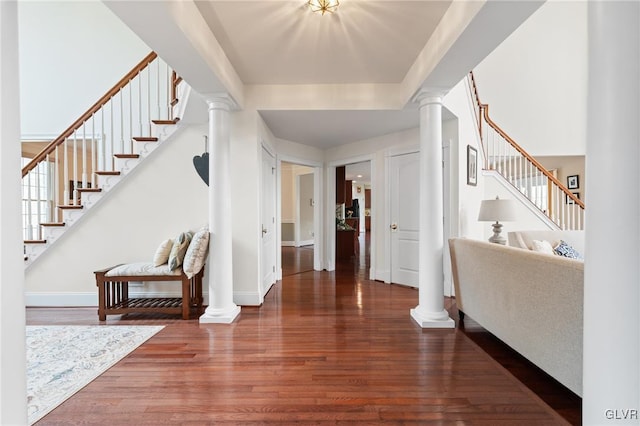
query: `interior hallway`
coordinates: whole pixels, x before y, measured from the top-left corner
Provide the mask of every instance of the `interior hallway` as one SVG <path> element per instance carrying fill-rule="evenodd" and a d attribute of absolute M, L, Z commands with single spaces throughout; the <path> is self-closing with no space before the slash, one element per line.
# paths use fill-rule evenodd
<path fill-rule="evenodd" d="M 360 255 L 338 265 L 335 272 L 313 272 L 311 249 L 283 249 L 283 280 L 272 288 L 261 307 L 244 307 L 234 324 L 199 324 L 197 319 L 185 321 L 173 317 L 132 315 L 109 317 L 107 324 L 165 324 L 166 328 L 37 423 L 41 425 L 74 423 L 126 425 L 135 424 L 292 424 L 386 423 L 407 424 L 434 421 L 446 424 L 522 425 L 533 424 L 580 424 L 580 401 L 550 380 L 468 319 L 464 329 L 442 330 L 419 329 L 408 313 L 418 303 L 417 289 L 367 280 L 368 244 L 362 236 Z M 32 308 L 27 309 L 27 324 L 99 324 L 95 308 L 76 309 Z M 537 396 L 503 367 L 514 369 L 524 383 L 537 391 Z M 458 319 L 453 299 L 446 300 L 452 317 Z"/>

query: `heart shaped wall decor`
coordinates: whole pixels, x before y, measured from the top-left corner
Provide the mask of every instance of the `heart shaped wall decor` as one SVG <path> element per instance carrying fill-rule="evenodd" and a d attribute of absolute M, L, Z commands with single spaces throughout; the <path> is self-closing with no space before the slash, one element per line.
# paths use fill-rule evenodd
<path fill-rule="evenodd" d="M 200 156 L 193 156 L 193 162 L 195 169 L 198 174 L 208 187 L 209 184 L 209 153 L 205 152 Z"/>

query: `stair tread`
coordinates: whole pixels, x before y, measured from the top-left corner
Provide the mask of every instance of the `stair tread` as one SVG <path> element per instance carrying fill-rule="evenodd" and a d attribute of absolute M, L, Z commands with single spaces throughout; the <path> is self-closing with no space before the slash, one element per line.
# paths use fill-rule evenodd
<path fill-rule="evenodd" d="M 152 120 L 153 123 L 159 125 L 172 125 L 177 124 L 177 122 L 181 119 L 177 117 L 171 120 L 164 120 L 158 119 L 156 120 Z"/>
<path fill-rule="evenodd" d="M 111 176 L 116 176 L 121 174 L 121 172 L 119 171 L 98 171 L 94 172 L 96 175 Z"/>
<path fill-rule="evenodd" d="M 45 244 L 46 242 L 46 240 L 23 240 L 24 244 Z"/>
<path fill-rule="evenodd" d="M 77 209 L 83 209 L 84 206 L 80 205 L 58 205 L 57 207 L 61 209 L 66 209 L 70 210 Z"/>
<path fill-rule="evenodd" d="M 77 191 L 80 192 L 101 192 L 102 190 L 102 188 L 78 188 Z"/>
<path fill-rule="evenodd" d="M 65 222 L 49 222 L 47 223 L 40 223 L 40 226 L 49 227 L 60 227 L 65 226 Z"/>
<path fill-rule="evenodd" d="M 114 154 L 114 157 L 122 159 L 128 158 L 132 158 L 135 159 L 140 157 L 140 155 L 138 154 Z"/>
<path fill-rule="evenodd" d="M 137 136 L 139 137 L 135 137 L 131 138 L 135 141 L 140 142 L 157 142 L 159 138 L 155 137 L 145 137 Z"/>

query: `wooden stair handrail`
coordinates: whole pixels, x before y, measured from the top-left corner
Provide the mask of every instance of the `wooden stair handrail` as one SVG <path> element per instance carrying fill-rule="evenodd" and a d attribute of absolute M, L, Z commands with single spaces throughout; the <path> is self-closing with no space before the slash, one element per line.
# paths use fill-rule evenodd
<path fill-rule="evenodd" d="M 515 149 L 524 157 L 529 161 L 551 181 L 557 185 L 565 194 L 569 198 L 576 204 L 583 209 L 585 208 L 585 204 L 571 192 L 543 166 L 529 154 L 500 128 L 496 123 L 491 120 L 488 113 L 489 105 L 481 103 L 479 98 L 476 84 L 473 76 L 473 72 L 470 72 L 473 87 L 478 105 L 487 123 Z"/>
<path fill-rule="evenodd" d="M 157 58 L 157 54 L 152 51 L 143 59 L 92 106 L 79 118 L 60 135 L 56 139 L 51 142 L 22 169 L 22 177 L 24 177 L 42 161 L 46 159 L 46 156 L 54 152 L 55 148 L 63 143 L 68 137 L 72 135 L 74 131 L 78 130 L 82 125 L 87 120 L 112 98 L 131 80 L 141 71 L 148 66 L 151 62 Z"/>
<path fill-rule="evenodd" d="M 529 161 L 551 181 L 557 185 L 566 195 L 582 208 L 585 208 L 584 203 L 565 188 L 563 184 L 556 178 L 543 166 L 521 147 L 498 126 L 490 118 L 488 114 L 489 107 L 488 104 L 480 104 L 480 108 L 483 109 L 483 115 L 488 124 L 514 148 L 524 157 Z"/>

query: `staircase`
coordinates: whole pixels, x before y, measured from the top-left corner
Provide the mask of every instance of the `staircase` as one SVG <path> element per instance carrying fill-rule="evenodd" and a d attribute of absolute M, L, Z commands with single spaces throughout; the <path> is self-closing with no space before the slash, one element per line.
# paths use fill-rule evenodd
<path fill-rule="evenodd" d="M 164 141 L 168 139 L 178 128 L 190 89 L 175 72 L 152 51 L 79 118 L 24 166 L 22 170 L 23 202 L 23 230 L 25 267 L 29 267 L 50 247 L 86 215 L 89 210 L 99 205 L 101 201 Z"/>
<path fill-rule="evenodd" d="M 537 161 L 521 147 L 489 117 L 489 105 L 482 103 L 479 98 L 477 86 L 472 71 L 467 78 L 472 98 L 476 121 L 480 135 L 483 154 L 483 170 L 487 173 L 492 173 L 501 179 L 510 187 L 512 191 L 522 195 L 523 199 L 529 203 L 529 207 L 544 215 L 545 222 L 558 229 L 567 230 L 584 230 L 584 203 L 574 195 L 549 171 Z"/>

